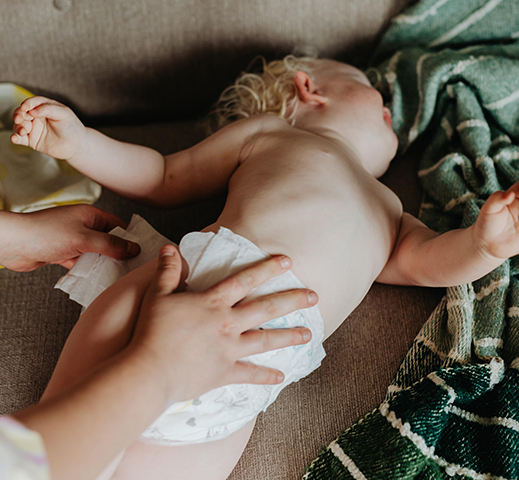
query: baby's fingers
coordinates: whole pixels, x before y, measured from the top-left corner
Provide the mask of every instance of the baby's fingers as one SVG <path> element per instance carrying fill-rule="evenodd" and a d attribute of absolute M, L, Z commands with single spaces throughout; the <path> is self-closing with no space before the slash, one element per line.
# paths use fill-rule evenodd
<path fill-rule="evenodd" d="M 29 114 L 28 113 L 21 110 L 21 107 L 19 107 L 13 111 L 13 120 L 15 125 L 20 124 L 25 121 L 32 121 L 33 117 Z"/>
<path fill-rule="evenodd" d="M 26 120 L 24 120 L 13 126 L 13 128 L 14 132 L 19 136 L 25 136 L 29 134 L 32 131 L 33 127 L 32 121 Z"/>
<path fill-rule="evenodd" d="M 21 136 L 15 133 L 10 136 L 10 139 L 13 144 L 25 146 L 29 146 L 29 139 L 27 135 L 25 135 Z"/>
<path fill-rule="evenodd" d="M 31 97 L 23 101 L 21 105 L 15 111 L 13 115 L 15 123 L 20 123 L 25 120 L 31 120 L 36 117 L 45 117 L 55 121 L 62 120 L 68 112 L 68 107 L 60 103 L 42 96 L 34 96 L 36 97 Z"/>
<path fill-rule="evenodd" d="M 69 111 L 68 108 L 60 104 L 49 103 L 45 103 L 30 109 L 27 113 L 36 118 L 45 118 L 51 120 L 58 121 L 62 120 L 66 118 Z"/>
<path fill-rule="evenodd" d="M 281 383 L 284 379 L 284 374 L 280 371 L 265 367 L 243 362 L 236 362 L 234 369 L 226 382 L 228 384 L 243 384 L 241 383 L 272 385 Z"/>
<path fill-rule="evenodd" d="M 26 114 L 28 112 L 41 105 L 46 104 L 50 104 L 57 105 L 61 106 L 62 104 L 42 96 L 36 96 L 25 99 L 20 106 L 17 110 L 22 113 Z"/>
<path fill-rule="evenodd" d="M 481 210 L 483 214 L 496 214 L 500 212 L 507 206 L 514 202 L 516 195 L 515 191 L 508 190 L 507 192 L 502 191 L 498 191 L 493 193 L 488 199 L 483 206 Z"/>

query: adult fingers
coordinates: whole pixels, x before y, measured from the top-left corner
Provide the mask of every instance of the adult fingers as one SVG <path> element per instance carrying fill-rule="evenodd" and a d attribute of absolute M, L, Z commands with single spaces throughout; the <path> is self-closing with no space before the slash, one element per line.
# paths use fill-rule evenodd
<path fill-rule="evenodd" d="M 94 252 L 108 256 L 118 260 L 122 260 L 134 257 L 140 252 L 140 246 L 136 243 L 123 239 L 118 236 L 91 230 L 82 243 L 79 248 L 82 253 L 89 252 Z"/>
<path fill-rule="evenodd" d="M 157 271 L 150 287 L 152 289 L 159 294 L 166 295 L 172 293 L 178 286 L 180 279 L 182 265 L 179 253 L 173 245 L 166 245 L 161 248 L 159 256 Z"/>
<path fill-rule="evenodd" d="M 297 310 L 304 308 L 308 308 L 316 304 L 318 300 L 317 294 L 311 290 L 305 289 L 297 289 L 264 296 L 237 306 L 233 309 L 236 314 L 240 316 L 240 326 L 242 332 L 256 327 L 268 321 L 285 315 Z"/>
<path fill-rule="evenodd" d="M 245 362 L 236 362 L 234 368 L 226 382 L 226 384 L 239 384 L 243 383 L 272 385 L 281 383 L 284 379 L 284 375 L 281 371 Z"/>
<path fill-rule="evenodd" d="M 244 357 L 286 347 L 308 343 L 311 340 L 312 334 L 308 328 L 302 327 L 288 329 L 276 329 L 250 330 L 242 334 L 240 339 L 241 343 L 240 349 L 242 350 L 240 357 Z"/>
<path fill-rule="evenodd" d="M 291 261 L 288 257 L 278 254 L 245 269 L 223 280 L 208 290 L 209 294 L 214 295 L 218 298 L 225 304 L 231 306 L 242 299 L 254 288 L 264 283 L 268 280 L 290 269 L 291 265 Z"/>
<path fill-rule="evenodd" d="M 84 211 L 85 219 L 83 223 L 87 227 L 97 231 L 108 232 L 118 226 L 124 229 L 127 229 L 127 224 L 117 216 L 89 205 L 82 205 L 80 206 Z"/>
<path fill-rule="evenodd" d="M 108 235 L 104 234 L 91 236 L 92 240 L 96 242 L 96 250 L 88 250 L 104 254 L 117 259 L 126 259 L 136 256 L 140 251 L 140 246 L 136 243 L 129 241 L 113 235 Z M 118 226 L 124 228 L 128 227 L 126 223 L 116 216 L 104 211 L 88 205 L 82 205 L 65 208 L 81 208 L 84 216 L 83 222 L 84 226 L 96 232 L 108 232 Z"/>

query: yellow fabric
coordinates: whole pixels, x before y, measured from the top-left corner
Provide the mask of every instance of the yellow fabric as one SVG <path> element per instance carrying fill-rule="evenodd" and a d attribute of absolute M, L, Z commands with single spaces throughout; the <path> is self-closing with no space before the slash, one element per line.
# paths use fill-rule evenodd
<path fill-rule="evenodd" d="M 3 480 L 49 480 L 51 479 L 44 445 L 41 436 L 37 433 L 26 428 L 21 424 L 10 417 L 0 417 L 0 478 Z"/>

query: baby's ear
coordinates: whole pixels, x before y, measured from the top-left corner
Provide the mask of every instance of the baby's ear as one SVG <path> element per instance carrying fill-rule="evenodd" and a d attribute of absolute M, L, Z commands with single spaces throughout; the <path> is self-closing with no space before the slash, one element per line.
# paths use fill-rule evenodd
<path fill-rule="evenodd" d="M 327 98 L 317 93 L 317 89 L 314 83 L 307 73 L 299 71 L 295 74 L 294 79 L 295 85 L 298 92 L 299 98 L 305 103 L 309 105 L 322 105 L 327 102 Z"/>

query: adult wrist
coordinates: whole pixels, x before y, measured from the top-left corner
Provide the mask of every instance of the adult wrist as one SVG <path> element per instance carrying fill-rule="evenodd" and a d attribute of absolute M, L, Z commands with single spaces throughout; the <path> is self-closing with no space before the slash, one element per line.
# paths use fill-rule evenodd
<path fill-rule="evenodd" d="M 112 359 L 113 364 L 113 368 L 120 369 L 123 371 L 130 371 L 134 377 L 141 380 L 143 387 L 148 388 L 156 403 L 157 415 L 163 412 L 171 402 L 171 389 L 161 363 L 158 355 L 131 342 L 126 348 Z"/>
<path fill-rule="evenodd" d="M 27 224 L 25 215 L 21 213 L 10 212 L 0 210 L 0 265 L 8 268 L 11 263 L 22 258 L 25 250 L 24 247 L 25 240 L 30 237 L 26 227 Z"/>
<path fill-rule="evenodd" d="M 148 372 L 150 380 L 154 383 L 153 387 L 164 402 L 164 409 L 176 401 L 186 400 L 183 390 L 185 378 L 181 376 L 185 368 L 181 365 L 169 363 L 165 365 L 164 355 L 159 353 L 144 342 L 140 342 L 139 339 L 133 339 L 130 344 L 122 353 L 121 361 L 124 362 L 128 361 L 129 364 L 135 364 Z M 174 378 L 178 378 L 177 382 Z M 178 370 L 178 375 L 175 374 Z"/>

